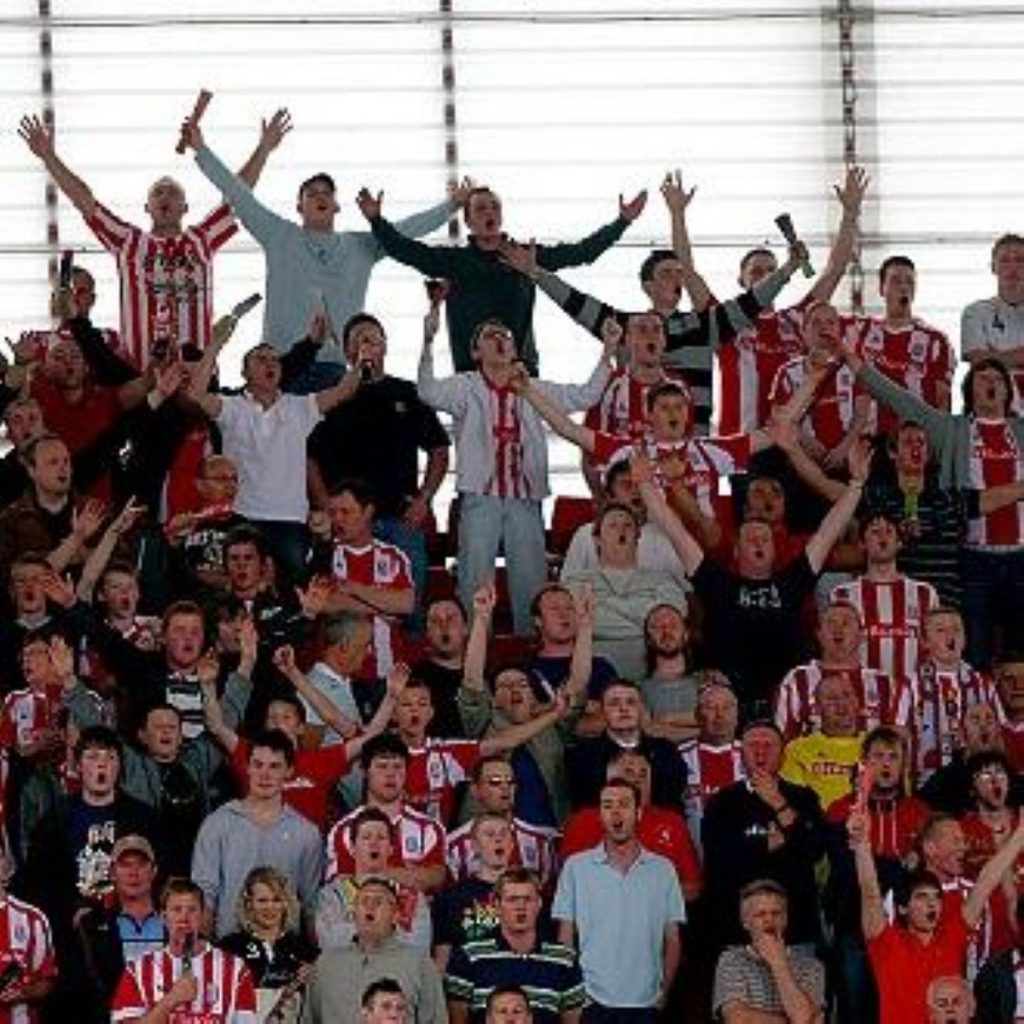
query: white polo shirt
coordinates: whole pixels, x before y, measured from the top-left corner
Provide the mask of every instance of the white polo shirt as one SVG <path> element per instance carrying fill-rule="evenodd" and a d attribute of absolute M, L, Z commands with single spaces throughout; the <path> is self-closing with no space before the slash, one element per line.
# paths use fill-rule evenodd
<path fill-rule="evenodd" d="M 217 423 L 222 432 L 224 453 L 237 464 L 239 475 L 239 489 L 235 507 L 238 513 L 250 519 L 305 522 L 308 514 L 306 463 L 306 440 L 321 418 L 315 395 L 281 394 L 271 406 L 265 409 L 247 394 L 222 397 Z"/>

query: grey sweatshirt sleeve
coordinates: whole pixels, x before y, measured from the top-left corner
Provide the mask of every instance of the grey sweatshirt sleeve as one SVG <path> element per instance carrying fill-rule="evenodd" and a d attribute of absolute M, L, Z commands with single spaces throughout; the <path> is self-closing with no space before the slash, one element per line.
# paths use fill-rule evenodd
<path fill-rule="evenodd" d="M 195 160 L 198 167 L 213 185 L 220 190 L 224 198 L 231 206 L 235 214 L 253 236 L 264 246 L 274 237 L 287 222 L 256 200 L 251 189 L 214 154 L 207 146 L 197 151 Z"/>
<path fill-rule="evenodd" d="M 940 456 L 947 442 L 951 414 L 934 408 L 890 380 L 874 367 L 864 363 L 856 379 L 876 398 L 895 412 L 901 420 L 913 420 L 922 426 L 934 451 Z"/>

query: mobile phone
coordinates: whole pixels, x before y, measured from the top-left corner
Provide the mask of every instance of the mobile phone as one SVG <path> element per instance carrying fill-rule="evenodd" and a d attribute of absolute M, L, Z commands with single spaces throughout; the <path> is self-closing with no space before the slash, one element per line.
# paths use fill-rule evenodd
<path fill-rule="evenodd" d="M 70 249 L 64 249 L 61 254 L 59 266 L 59 285 L 61 289 L 67 289 L 71 286 L 74 252 Z"/>

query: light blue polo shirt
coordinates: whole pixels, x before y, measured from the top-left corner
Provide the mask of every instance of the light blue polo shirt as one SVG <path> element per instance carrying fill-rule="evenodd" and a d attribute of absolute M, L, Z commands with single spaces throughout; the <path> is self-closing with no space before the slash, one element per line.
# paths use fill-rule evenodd
<path fill-rule="evenodd" d="M 603 844 L 569 857 L 563 868 L 552 907 L 552 918 L 575 923 L 581 964 L 588 996 L 601 1005 L 619 1008 L 647 1008 L 655 1005 L 661 991 L 663 942 L 666 925 L 686 922 L 685 908 L 676 872 L 668 859 L 643 849 L 625 874 L 611 864 Z"/>

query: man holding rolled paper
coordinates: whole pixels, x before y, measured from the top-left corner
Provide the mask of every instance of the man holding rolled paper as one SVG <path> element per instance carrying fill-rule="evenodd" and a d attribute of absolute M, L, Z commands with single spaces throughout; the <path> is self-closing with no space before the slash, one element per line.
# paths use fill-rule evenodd
<path fill-rule="evenodd" d="M 97 200 L 89 186 L 68 167 L 56 152 L 53 128 L 35 116 L 25 116 L 19 124 L 19 135 L 45 166 L 57 186 L 78 210 L 99 241 L 116 258 L 120 284 L 121 342 L 125 353 L 138 371 L 147 369 L 153 349 L 159 351 L 171 343 L 178 347 L 192 343 L 204 349 L 212 338 L 213 256 L 236 232 L 237 225 L 228 204 L 222 203 L 192 227 L 182 224 L 189 209 L 182 184 L 167 175 L 150 185 L 144 209 L 152 221 L 148 230 L 122 220 Z M 258 145 L 238 174 L 249 187 L 255 186 L 270 154 L 291 128 L 289 113 L 282 109 L 263 122 Z M 289 339 L 289 344 L 305 332 L 301 330 Z"/>

